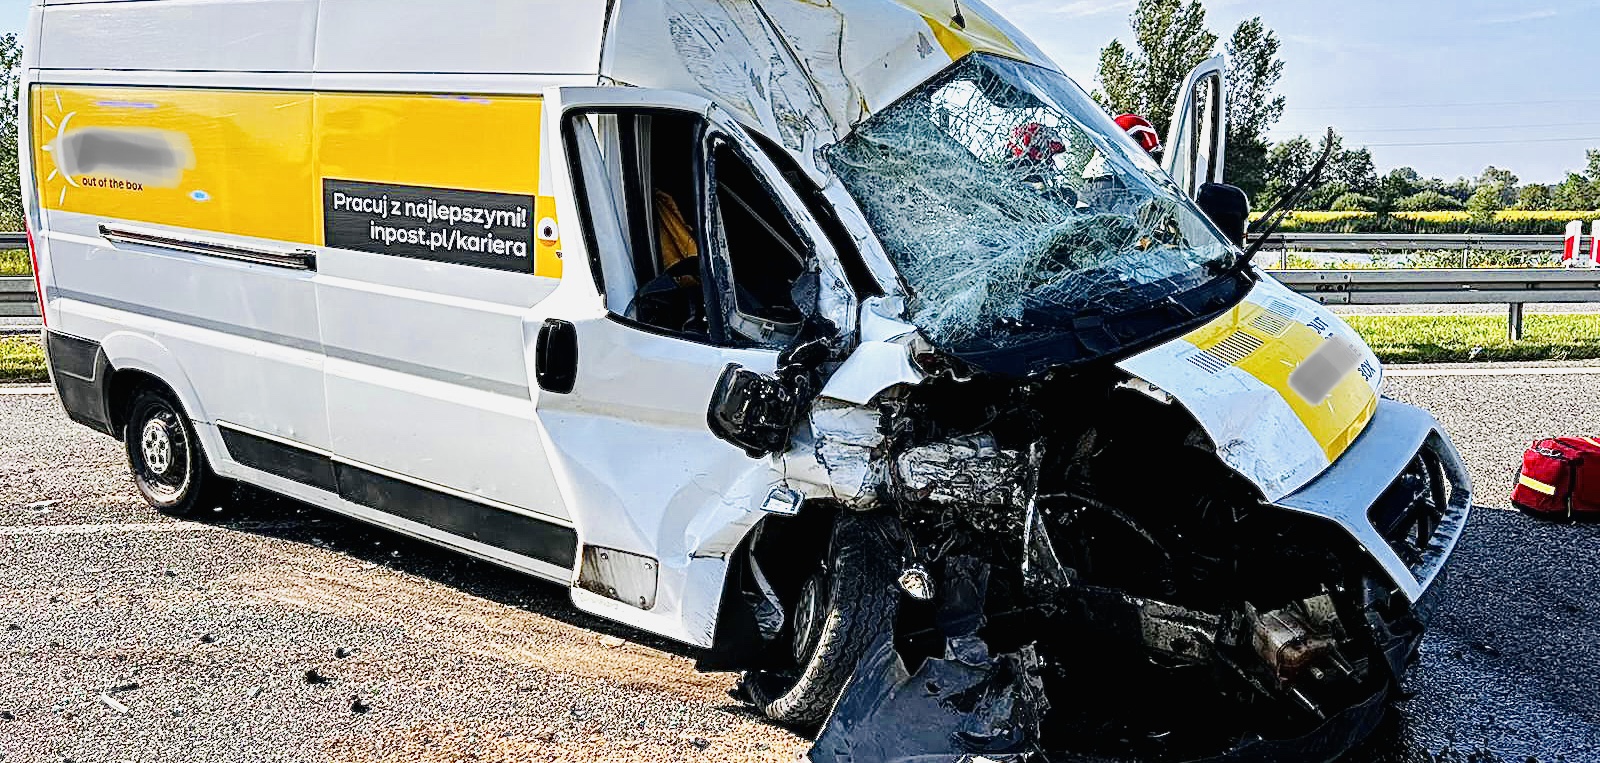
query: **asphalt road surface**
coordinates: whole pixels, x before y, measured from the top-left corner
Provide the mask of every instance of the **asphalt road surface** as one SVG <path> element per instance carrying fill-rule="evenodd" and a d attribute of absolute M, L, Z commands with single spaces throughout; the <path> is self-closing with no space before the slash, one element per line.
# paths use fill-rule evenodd
<path fill-rule="evenodd" d="M 241 491 L 232 509 L 201 524 L 168 520 L 147 509 L 130 486 L 119 444 L 68 422 L 51 396 L 0 394 L 0 761 L 217 761 L 794 760 L 809 742 L 760 720 L 726 696 L 732 676 L 695 674 L 689 658 L 671 644 L 576 613 L 564 590 L 279 499 Z M 1482 506 L 1458 552 L 1448 597 L 1392 719 L 1378 737 L 1348 760 L 1385 763 L 1600 762 L 1600 525 L 1543 524 L 1505 509 L 1520 450 L 1538 435 L 1600 431 L 1600 375 L 1393 377 L 1388 393 L 1436 411 L 1470 460 Z"/>

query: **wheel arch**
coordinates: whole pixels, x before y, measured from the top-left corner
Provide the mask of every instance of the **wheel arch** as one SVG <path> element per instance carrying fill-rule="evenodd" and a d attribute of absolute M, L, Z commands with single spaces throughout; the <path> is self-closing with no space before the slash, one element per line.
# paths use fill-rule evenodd
<path fill-rule="evenodd" d="M 132 332 L 114 332 L 102 339 L 101 346 L 111 369 L 103 391 L 115 436 L 122 436 L 126 420 L 126 406 L 135 390 L 142 384 L 153 384 L 170 392 L 190 420 L 201 423 L 210 422 L 201 404 L 200 396 L 175 356 L 165 347 L 150 337 Z"/>
<path fill-rule="evenodd" d="M 830 499 L 811 499 L 804 502 L 795 516 L 768 515 L 753 523 L 729 555 L 716 617 L 712 646 L 698 656 L 697 669 L 704 671 L 730 671 L 756 669 L 763 666 L 774 642 L 763 639 L 749 595 L 753 592 L 752 559 L 769 579 L 776 575 L 775 588 L 787 587 L 785 573 L 827 554 L 834 522 L 841 513 L 850 510 Z"/>

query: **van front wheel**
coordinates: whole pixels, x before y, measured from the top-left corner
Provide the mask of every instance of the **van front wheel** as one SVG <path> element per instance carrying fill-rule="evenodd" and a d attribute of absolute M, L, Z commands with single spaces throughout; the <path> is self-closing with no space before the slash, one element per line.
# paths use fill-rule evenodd
<path fill-rule="evenodd" d="M 753 671 L 745 675 L 742 683 L 749 699 L 763 714 L 775 721 L 802 728 L 815 728 L 825 721 L 865 653 L 881 635 L 892 630 L 898 607 L 895 564 L 901 557 L 896 520 L 888 511 L 867 514 L 845 513 L 839 517 L 833 533 L 831 549 L 822 566 L 806 579 L 789 613 L 796 669 L 787 672 Z"/>
<path fill-rule="evenodd" d="M 228 483 L 211 471 L 194 428 L 170 394 L 150 389 L 136 392 L 129 403 L 124 436 L 131 471 L 137 488 L 146 501 L 157 510 L 173 516 L 192 516 L 215 505 L 226 495 Z"/>

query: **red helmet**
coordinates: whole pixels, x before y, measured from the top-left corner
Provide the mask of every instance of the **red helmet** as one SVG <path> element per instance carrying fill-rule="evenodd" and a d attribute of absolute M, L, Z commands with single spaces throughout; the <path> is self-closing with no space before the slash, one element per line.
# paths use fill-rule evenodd
<path fill-rule="evenodd" d="M 1047 161 L 1067 150 L 1067 146 L 1055 129 L 1038 122 L 1030 122 L 1018 126 L 1012 130 L 1012 138 L 1007 144 L 1007 149 L 1013 159 L 1025 159 L 1040 163 Z"/>
<path fill-rule="evenodd" d="M 1158 154 L 1162 149 L 1161 142 L 1159 136 L 1150 122 L 1143 117 L 1133 114 L 1125 114 L 1115 118 L 1115 122 L 1138 144 L 1150 154 Z"/>

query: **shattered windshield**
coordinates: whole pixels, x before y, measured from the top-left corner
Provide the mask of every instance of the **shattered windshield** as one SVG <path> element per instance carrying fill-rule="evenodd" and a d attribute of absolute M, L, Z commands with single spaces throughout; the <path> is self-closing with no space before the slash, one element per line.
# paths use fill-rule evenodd
<path fill-rule="evenodd" d="M 1112 315 L 1140 308 L 1212 279 L 1237 253 L 1150 158 L 1122 136 L 1114 122 L 1067 77 L 1047 69 L 987 55 L 975 55 L 860 125 L 851 136 L 827 150 L 827 159 L 861 207 L 910 290 L 909 318 L 934 341 L 959 352 L 962 347 L 1002 347 L 1038 339 L 1091 315 Z"/>

